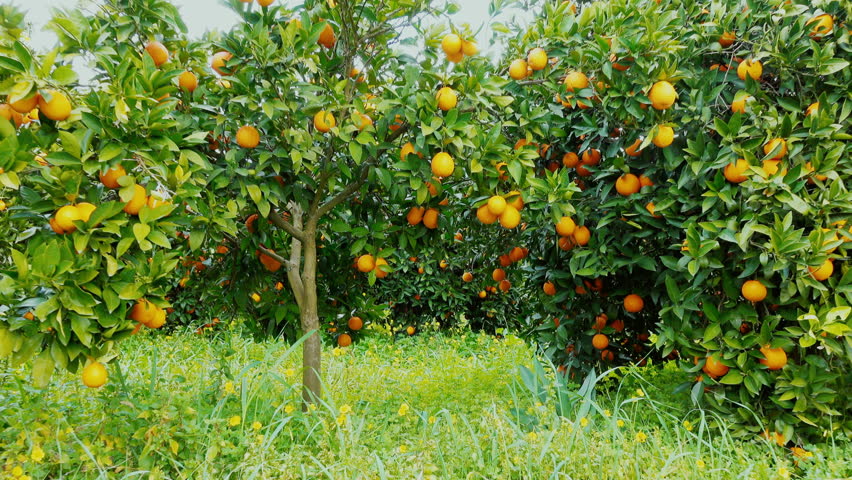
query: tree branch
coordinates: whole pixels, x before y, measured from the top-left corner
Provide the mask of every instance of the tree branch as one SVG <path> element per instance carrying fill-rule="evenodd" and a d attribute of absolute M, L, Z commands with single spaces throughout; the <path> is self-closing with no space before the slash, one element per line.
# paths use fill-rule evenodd
<path fill-rule="evenodd" d="M 264 254 L 268 256 L 278 262 L 282 264 L 287 266 L 289 271 L 291 265 L 291 261 L 262 245 L 259 245 L 258 249 Z"/>
<path fill-rule="evenodd" d="M 275 210 L 271 210 L 267 218 L 275 225 L 289 233 L 292 237 L 304 242 L 304 232 L 299 228 L 284 219 L 282 215 Z"/>

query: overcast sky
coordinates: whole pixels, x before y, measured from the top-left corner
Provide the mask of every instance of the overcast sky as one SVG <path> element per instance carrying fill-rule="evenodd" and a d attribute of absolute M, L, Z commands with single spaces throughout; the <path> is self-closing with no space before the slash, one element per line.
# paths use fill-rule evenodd
<path fill-rule="evenodd" d="M 191 37 L 198 38 L 207 30 L 218 29 L 223 31 L 229 29 L 239 18 L 218 0 L 171 0 L 181 9 Z M 32 23 L 31 44 L 39 50 L 49 49 L 55 41 L 55 37 L 52 33 L 41 31 L 45 21 L 50 18 L 50 9 L 54 7 L 74 7 L 79 4 L 79 0 L 11 0 L 11 3 L 27 12 L 27 21 Z M 488 6 L 491 0 L 458 0 L 462 10 L 451 19 L 455 24 L 470 23 L 472 30 L 475 31 L 488 21 Z M 484 46 L 483 53 L 495 50 L 487 48 L 491 32 L 483 28 L 477 37 L 479 45 Z M 524 11 L 514 13 L 524 16 Z M 10 0 L 0 0 L 0 3 L 6 3 Z M 500 18 L 508 22 L 509 18 Z M 287 0 L 276 0 L 288 3 Z M 92 0 L 86 1 L 91 4 Z"/>

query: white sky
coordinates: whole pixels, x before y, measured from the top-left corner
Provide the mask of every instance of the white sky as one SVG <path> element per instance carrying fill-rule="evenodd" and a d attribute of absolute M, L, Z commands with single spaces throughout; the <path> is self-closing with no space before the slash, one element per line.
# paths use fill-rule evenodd
<path fill-rule="evenodd" d="M 207 30 L 217 29 L 223 31 L 227 30 L 239 19 L 232 11 L 217 0 L 171 0 L 181 11 L 191 37 L 198 38 Z M 11 3 L 17 6 L 27 13 L 26 18 L 28 22 L 32 22 L 31 43 L 36 49 L 43 50 L 49 49 L 55 41 L 55 36 L 50 32 L 44 32 L 42 28 L 46 20 L 50 18 L 50 9 L 56 7 L 74 7 L 79 4 L 78 0 L 11 0 Z M 451 20 L 456 24 L 469 23 L 473 31 L 478 30 L 480 26 L 488 22 L 488 6 L 491 0 L 458 0 L 461 9 Z M 500 45 L 495 48 L 481 48 L 488 45 L 491 33 L 486 27 L 478 34 L 477 39 L 483 53 L 499 53 Z M 526 12 L 520 12 L 521 17 Z M 86 4 L 92 1 L 86 0 Z"/>

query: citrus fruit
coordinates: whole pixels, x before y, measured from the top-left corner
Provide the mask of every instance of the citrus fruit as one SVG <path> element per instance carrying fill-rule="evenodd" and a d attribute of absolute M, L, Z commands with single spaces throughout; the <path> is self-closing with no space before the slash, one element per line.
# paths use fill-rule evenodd
<path fill-rule="evenodd" d="M 677 97 L 676 92 L 672 84 L 667 81 L 659 81 L 654 84 L 650 90 L 648 96 L 654 109 L 661 110 L 665 110 L 671 107 L 674 103 Z"/>
<path fill-rule="evenodd" d="M 742 285 L 741 290 L 743 297 L 752 302 L 758 302 L 764 300 L 767 295 L 767 289 L 759 280 L 748 280 Z"/>
<path fill-rule="evenodd" d="M 455 166 L 453 158 L 447 152 L 439 152 L 433 156 L 431 163 L 431 168 L 434 175 L 440 178 L 447 177 L 453 174 Z"/>
<path fill-rule="evenodd" d="M 169 57 L 169 53 L 165 46 L 161 42 L 157 41 L 150 41 L 145 47 L 146 52 L 148 53 L 153 60 L 154 64 L 159 67 L 168 61 Z"/>
<path fill-rule="evenodd" d="M 635 294 L 628 294 L 623 300 L 623 305 L 626 311 L 632 313 L 636 313 L 642 311 L 644 307 L 644 301 L 639 295 Z"/>
<path fill-rule="evenodd" d="M 314 126 L 316 130 L 322 133 L 326 133 L 330 131 L 330 129 L 336 126 L 336 119 L 329 111 L 321 110 L 314 115 L 313 122 Z"/>
<path fill-rule="evenodd" d="M 83 369 L 82 376 L 82 383 L 89 388 L 99 388 L 105 384 L 107 380 L 107 371 L 105 366 L 99 362 L 92 362 Z"/>
<path fill-rule="evenodd" d="M 236 142 L 241 147 L 251 149 L 258 146 L 260 142 L 260 133 L 255 127 L 246 125 L 239 128 L 236 133 Z"/>

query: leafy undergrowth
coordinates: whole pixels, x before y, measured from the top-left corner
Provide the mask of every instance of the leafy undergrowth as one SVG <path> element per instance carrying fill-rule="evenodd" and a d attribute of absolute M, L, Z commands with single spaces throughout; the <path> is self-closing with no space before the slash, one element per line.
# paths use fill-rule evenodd
<path fill-rule="evenodd" d="M 123 345 L 123 356 L 110 362 L 110 382 L 98 392 L 82 387 L 77 376 L 57 374 L 47 390 L 29 387 L 28 367 L 4 368 L 0 384 L 0 478 L 149 478 L 402 479 L 677 478 L 844 478 L 852 473 L 848 460 L 852 453 L 847 440 L 828 439 L 821 445 L 804 445 L 807 458 L 796 458 L 790 450 L 758 439 L 732 439 L 725 430 L 709 429 L 701 411 L 689 409 L 688 393 L 674 395 L 671 390 L 684 379 L 675 367 L 651 366 L 600 379 L 595 397 L 578 398 L 570 410 L 558 410 L 551 396 L 538 397 L 520 378 L 519 365 L 535 371 L 532 349 L 514 336 L 498 339 L 482 335 L 418 336 L 397 341 L 367 338 L 350 348 L 329 350 L 325 358 L 327 403 L 303 413 L 299 407 L 299 350 L 279 342 L 256 343 L 230 333 L 214 339 L 190 335 L 137 337 Z"/>

